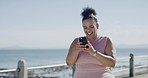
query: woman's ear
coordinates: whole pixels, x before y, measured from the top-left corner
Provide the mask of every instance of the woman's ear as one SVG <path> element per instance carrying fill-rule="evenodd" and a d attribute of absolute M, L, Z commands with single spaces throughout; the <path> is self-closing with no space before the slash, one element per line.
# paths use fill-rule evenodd
<path fill-rule="evenodd" d="M 99 24 L 97 22 L 97 29 L 99 29 Z"/>

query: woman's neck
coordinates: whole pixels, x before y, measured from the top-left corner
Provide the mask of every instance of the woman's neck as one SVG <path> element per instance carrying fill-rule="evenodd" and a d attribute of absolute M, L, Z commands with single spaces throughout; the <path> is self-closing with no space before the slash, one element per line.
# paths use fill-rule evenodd
<path fill-rule="evenodd" d="M 89 41 L 93 41 L 99 38 L 99 36 L 97 35 L 91 38 L 89 38 L 87 37 Z"/>

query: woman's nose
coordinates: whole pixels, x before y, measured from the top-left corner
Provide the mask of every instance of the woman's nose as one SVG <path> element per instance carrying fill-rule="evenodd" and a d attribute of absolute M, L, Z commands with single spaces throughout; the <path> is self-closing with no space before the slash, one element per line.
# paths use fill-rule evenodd
<path fill-rule="evenodd" d="M 92 31 L 88 28 L 85 30 L 88 32 Z"/>

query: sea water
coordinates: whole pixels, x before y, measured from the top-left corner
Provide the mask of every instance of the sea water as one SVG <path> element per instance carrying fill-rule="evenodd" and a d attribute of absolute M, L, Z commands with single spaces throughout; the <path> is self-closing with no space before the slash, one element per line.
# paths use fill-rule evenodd
<path fill-rule="evenodd" d="M 65 63 L 65 59 L 67 54 L 67 50 L 59 49 L 61 50 L 57 49 L 55 50 L 0 50 L 0 67 L 1 69 L 6 68 L 6 69 L 9 68 L 16 68 L 17 66 L 17 62 L 22 59 L 25 59 L 27 63 L 28 67 L 34 66 L 49 65 L 57 64 L 61 64 Z"/>
<path fill-rule="evenodd" d="M 66 58 L 68 51 L 68 49 L 50 49 L 42 50 L 38 49 L 40 50 L 0 50 L 0 69 L 9 69 L 16 68 L 17 66 L 17 62 L 21 59 L 25 59 L 27 63 L 28 67 L 37 66 L 48 65 L 63 64 L 65 63 Z M 116 50 L 116 54 L 117 58 L 129 57 L 129 54 L 132 53 L 136 56 L 139 56 L 148 55 L 148 48 L 124 48 L 124 49 L 119 48 Z M 126 65 L 127 62 L 126 61 L 124 65 Z"/>

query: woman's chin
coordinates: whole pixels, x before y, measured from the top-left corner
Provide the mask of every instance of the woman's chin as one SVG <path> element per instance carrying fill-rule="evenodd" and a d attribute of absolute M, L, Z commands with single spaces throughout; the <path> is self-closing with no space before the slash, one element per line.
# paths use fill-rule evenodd
<path fill-rule="evenodd" d="M 91 35 L 87 36 L 89 35 L 85 36 L 90 40 L 95 40 L 97 38 L 95 36 Z"/>
<path fill-rule="evenodd" d="M 88 39 L 91 40 L 94 38 L 91 36 L 87 36 Z"/>

